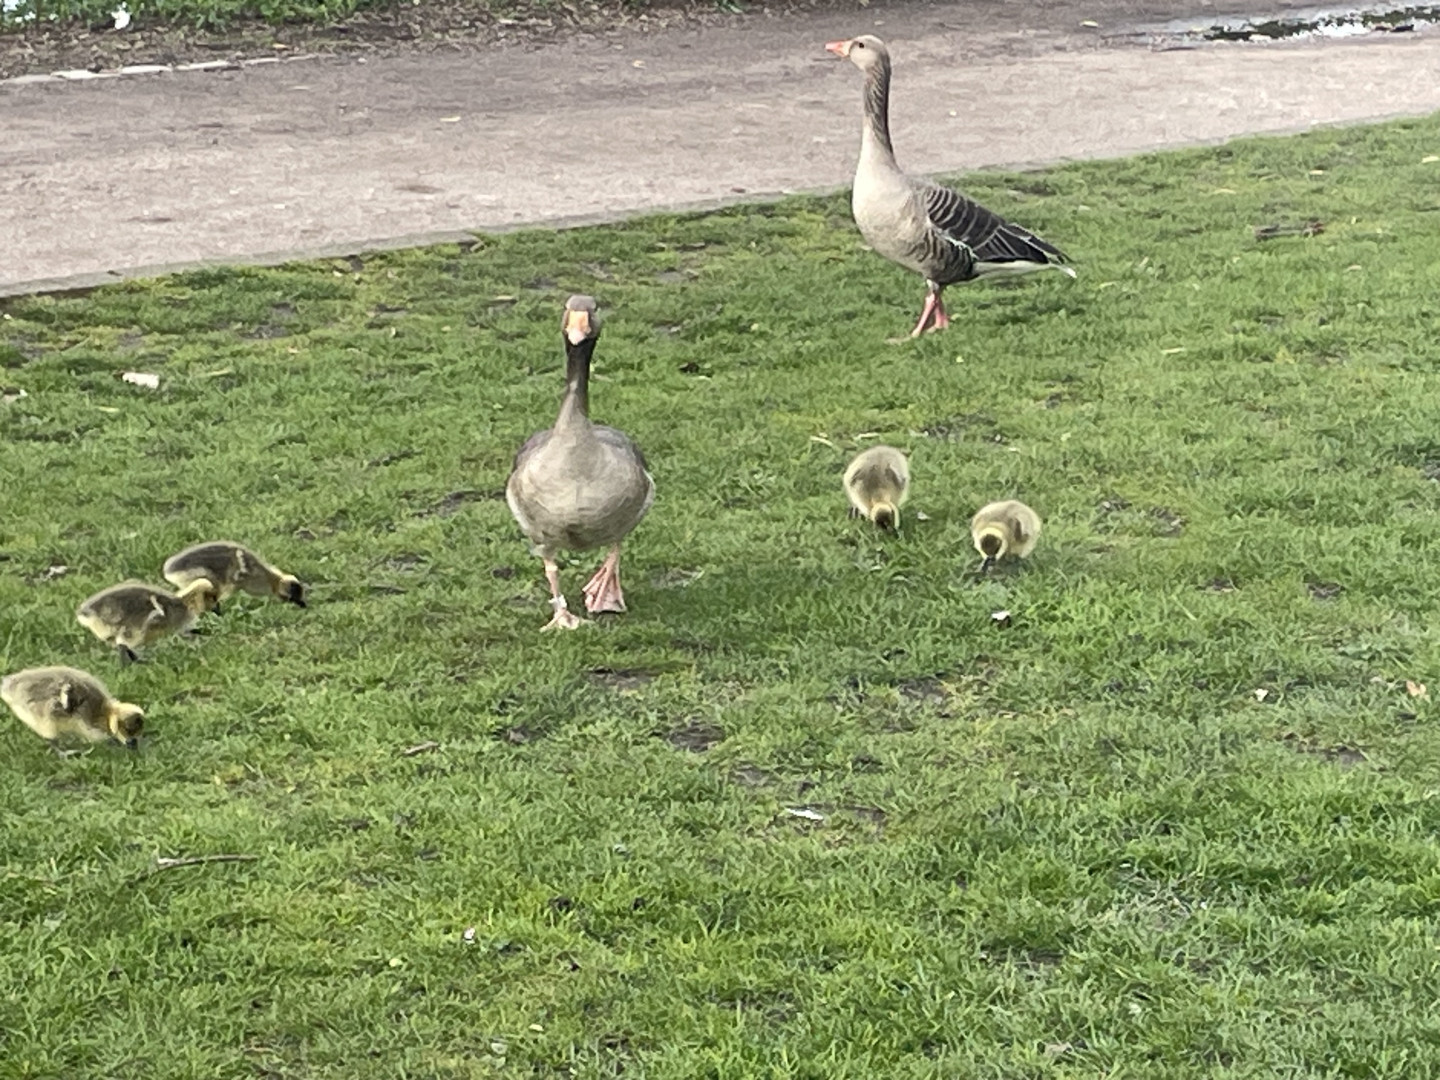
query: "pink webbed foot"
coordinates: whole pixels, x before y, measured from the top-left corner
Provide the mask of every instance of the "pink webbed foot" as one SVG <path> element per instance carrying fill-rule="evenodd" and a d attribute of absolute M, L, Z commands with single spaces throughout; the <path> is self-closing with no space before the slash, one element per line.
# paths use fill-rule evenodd
<path fill-rule="evenodd" d="M 546 557 L 544 561 L 546 577 L 552 594 L 551 604 L 553 609 L 552 619 L 542 628 L 542 632 L 557 629 L 573 630 L 579 628 L 585 621 L 570 611 L 560 588 L 558 564 L 552 558 Z"/>
<path fill-rule="evenodd" d="M 912 338 L 919 336 L 928 329 L 934 316 L 938 301 L 937 295 L 933 292 L 928 292 L 919 320 L 911 333 Z"/>
<path fill-rule="evenodd" d="M 552 601 L 554 612 L 551 621 L 542 627 L 542 632 L 558 629 L 571 630 L 577 629 L 588 621 L 581 618 L 569 610 L 562 596 Z"/>
<path fill-rule="evenodd" d="M 610 553 L 592 578 L 583 589 L 587 611 L 591 613 L 601 613 L 605 612 L 624 613 L 626 609 L 618 572 L 619 558 L 619 548 L 615 547 Z"/>
<path fill-rule="evenodd" d="M 948 329 L 950 323 L 950 319 L 938 294 L 936 300 L 935 311 L 932 324 L 933 330 L 941 330 Z"/>
<path fill-rule="evenodd" d="M 920 318 L 910 336 L 917 337 L 926 332 L 947 329 L 950 323 L 950 319 L 944 308 L 940 292 L 932 286 L 928 293 Z"/>

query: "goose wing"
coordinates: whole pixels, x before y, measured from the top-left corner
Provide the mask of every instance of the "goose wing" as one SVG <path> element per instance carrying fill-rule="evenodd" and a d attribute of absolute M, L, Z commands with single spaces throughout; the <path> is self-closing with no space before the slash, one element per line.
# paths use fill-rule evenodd
<path fill-rule="evenodd" d="M 634 483 L 638 489 L 642 477 L 645 490 L 643 502 L 635 519 L 636 524 L 646 514 L 653 503 L 655 492 L 655 486 L 643 453 L 630 437 L 617 429 L 604 425 L 595 425 L 592 430 L 598 440 L 620 451 L 631 460 L 638 474 L 628 479 L 625 483 Z"/>
<path fill-rule="evenodd" d="M 917 194 L 933 226 L 949 240 L 969 248 L 980 263 L 1000 263 L 1063 264 L 1068 259 L 1059 249 L 1022 227 L 1011 222 L 957 191 L 929 182 L 917 182 Z"/>
<path fill-rule="evenodd" d="M 512 463 L 512 475 L 519 470 L 522 464 L 528 457 L 547 443 L 552 435 L 553 429 L 546 429 L 534 433 L 530 436 L 516 453 Z"/>
<path fill-rule="evenodd" d="M 592 430 L 597 439 L 632 457 L 641 470 L 648 472 L 648 467 L 642 451 L 629 436 L 615 428 L 604 425 L 594 425 Z"/>

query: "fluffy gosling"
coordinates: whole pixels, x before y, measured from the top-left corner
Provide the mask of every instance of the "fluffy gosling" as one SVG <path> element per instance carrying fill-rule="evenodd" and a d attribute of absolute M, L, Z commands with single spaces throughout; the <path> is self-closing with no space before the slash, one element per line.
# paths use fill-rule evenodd
<path fill-rule="evenodd" d="M 200 578 L 173 594 L 139 582 L 128 582 L 107 588 L 85 600 L 77 610 L 77 621 L 103 642 L 114 645 L 123 664 L 138 660 L 135 650 L 167 635 L 188 631 L 203 613 L 219 610 L 218 588 L 207 578 Z"/>
<path fill-rule="evenodd" d="M 971 522 L 971 530 L 974 546 L 983 558 L 980 571 L 988 571 L 997 562 L 1007 557 L 1026 558 L 1036 545 L 1041 529 L 1041 520 L 1034 510 L 1016 499 L 987 504 L 974 515 Z"/>
<path fill-rule="evenodd" d="M 85 672 L 64 666 L 25 669 L 0 679 L 0 698 L 22 722 L 57 749 L 59 741 L 97 743 L 112 739 L 132 750 L 137 749 L 144 713 L 140 707 L 116 700 L 99 680 Z"/>
<path fill-rule="evenodd" d="M 853 459 L 844 473 L 844 486 L 855 516 L 866 516 L 880 529 L 899 530 L 899 509 L 909 495 L 909 472 L 907 458 L 899 449 L 884 445 L 877 445 L 862 452 Z"/>
<path fill-rule="evenodd" d="M 302 608 L 306 608 L 305 587 L 296 577 L 278 570 L 250 549 L 231 541 L 213 541 L 192 546 L 170 557 L 164 564 L 162 573 L 168 582 L 181 589 L 202 578 L 210 580 L 217 587 L 219 599 L 224 601 L 239 590 L 258 596 L 275 596 Z"/>

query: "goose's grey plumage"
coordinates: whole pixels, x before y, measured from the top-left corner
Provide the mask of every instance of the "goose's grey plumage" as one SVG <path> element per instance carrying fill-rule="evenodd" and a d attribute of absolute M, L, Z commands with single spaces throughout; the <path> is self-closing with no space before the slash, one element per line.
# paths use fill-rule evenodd
<path fill-rule="evenodd" d="M 991 276 L 1022 274 L 1052 267 L 1074 277 L 1061 250 L 956 191 L 904 173 L 896 161 L 889 132 L 888 111 L 891 65 L 889 53 L 881 39 L 868 35 L 827 44 L 826 49 L 853 62 L 865 75 L 864 126 L 852 193 L 852 212 L 864 239 L 877 253 L 925 277 L 928 288 L 924 309 L 912 337 L 930 328 L 943 329 L 949 324 L 941 297 L 945 286 Z"/>
<path fill-rule="evenodd" d="M 518 453 L 506 489 L 507 502 L 518 524 L 543 560 L 555 615 L 545 629 L 578 627 L 582 621 L 569 611 L 560 586 L 556 555 L 562 550 L 581 551 L 603 546 L 610 549 L 604 563 L 584 589 L 587 612 L 625 611 L 618 570 L 621 543 L 651 508 L 655 486 L 641 451 L 625 433 L 589 420 L 588 384 L 590 363 L 601 328 L 593 298 L 574 295 L 567 301 L 563 324 L 567 357 L 567 389 L 554 427 L 530 436 Z"/>

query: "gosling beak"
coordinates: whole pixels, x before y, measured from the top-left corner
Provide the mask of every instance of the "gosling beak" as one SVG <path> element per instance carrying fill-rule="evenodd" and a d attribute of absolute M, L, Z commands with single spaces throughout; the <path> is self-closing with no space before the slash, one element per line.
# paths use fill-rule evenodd
<path fill-rule="evenodd" d="M 826 43 L 824 47 L 827 51 L 832 53 L 839 57 L 846 58 L 850 52 L 851 40 L 839 40 Z"/>
<path fill-rule="evenodd" d="M 139 748 L 138 738 L 133 737 L 126 740 L 125 745 L 126 749 L 133 752 L 137 752 Z"/>
<path fill-rule="evenodd" d="M 591 335 L 591 325 L 589 313 L 584 310 L 578 311 L 567 311 L 564 324 L 564 329 L 567 340 L 573 345 L 578 345 Z"/>
<path fill-rule="evenodd" d="M 994 555 L 988 555 L 983 558 L 979 573 L 987 573 L 994 567 L 996 560 Z"/>
<path fill-rule="evenodd" d="M 221 605 L 218 602 L 212 609 L 213 614 L 219 616 L 223 614 Z"/>

